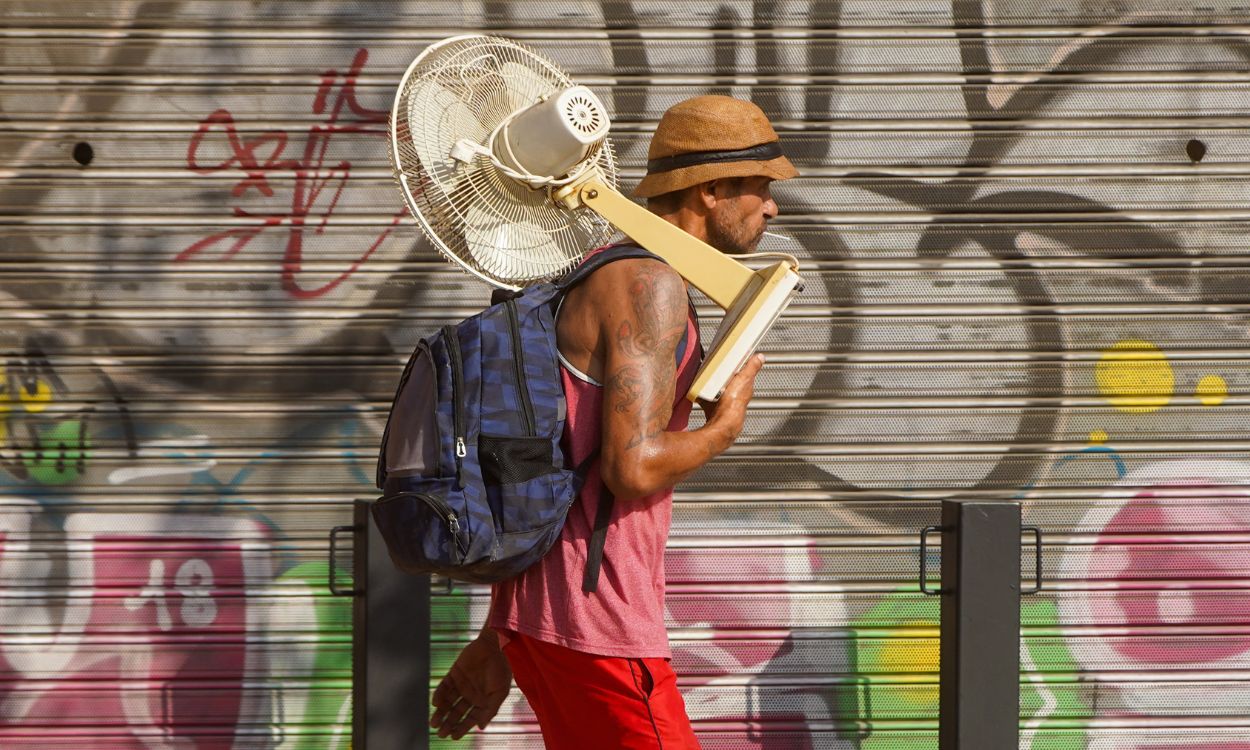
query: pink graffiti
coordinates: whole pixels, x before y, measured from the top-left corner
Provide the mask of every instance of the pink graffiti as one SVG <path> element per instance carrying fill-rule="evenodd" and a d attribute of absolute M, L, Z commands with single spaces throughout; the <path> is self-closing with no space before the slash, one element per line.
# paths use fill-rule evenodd
<path fill-rule="evenodd" d="M 235 745 L 237 729 L 260 720 L 264 702 L 247 686 L 261 675 L 249 644 L 257 639 L 260 622 L 246 593 L 248 583 L 269 578 L 263 526 L 215 517 L 186 518 L 133 515 L 79 514 L 66 523 L 69 540 L 62 551 L 50 555 L 24 542 L 25 532 L 0 541 L 0 580 L 28 585 L 37 592 L 57 585 L 58 577 L 48 577 L 52 558 L 67 560 L 69 590 L 65 605 L 28 597 L 30 608 L 5 617 L 0 655 L 0 746 L 7 748 L 52 748 L 72 744 L 117 750 L 227 750 Z"/>
<path fill-rule="evenodd" d="M 261 198 L 273 198 L 277 192 L 270 178 L 279 172 L 293 175 L 289 211 L 277 213 L 266 211 L 254 212 L 239 205 L 232 206 L 233 216 L 258 220 L 256 225 L 227 229 L 193 243 L 175 256 L 175 261 L 187 261 L 212 248 L 222 249 L 219 260 L 231 259 L 267 230 L 286 227 L 286 245 L 280 268 L 281 288 L 294 299 L 320 298 L 351 277 L 391 233 L 405 212 L 401 207 L 387 227 L 358 253 L 347 269 L 326 283 L 307 287 L 298 278 L 304 269 L 306 230 L 322 236 L 351 177 L 352 163 L 345 159 L 326 165 L 327 153 L 337 135 L 358 134 L 385 137 L 388 111 L 363 108 L 356 97 L 356 83 L 368 58 L 368 50 L 359 49 L 345 77 L 330 69 L 324 73 L 310 112 L 325 119 L 309 128 L 302 154 L 297 158 L 286 157 L 289 134 L 279 130 L 267 131 L 250 139 L 240 134 L 231 111 L 220 108 L 201 121 L 188 146 L 187 165 L 194 173 L 206 175 L 235 170 L 243 174 L 230 191 L 233 198 L 244 199 L 252 190 Z M 211 135 L 218 146 L 223 135 L 230 156 L 215 163 L 204 163 L 200 150 Z"/>
<path fill-rule="evenodd" d="M 1141 537 L 1141 531 L 1192 528 L 1215 530 L 1224 534 L 1244 534 L 1250 531 L 1250 519 L 1243 495 L 1222 495 L 1220 488 L 1193 484 L 1157 485 L 1139 492 L 1108 521 L 1090 555 L 1089 576 L 1117 581 L 1116 595 L 1096 600 L 1091 606 L 1095 621 L 1106 626 L 1124 626 L 1131 635 L 1136 628 L 1161 626 L 1240 625 L 1250 621 L 1250 592 L 1244 588 L 1245 571 L 1250 569 L 1250 549 L 1243 545 L 1212 545 L 1178 534 L 1171 539 L 1157 535 Z M 1202 663 L 1231 658 L 1250 650 L 1250 637 L 1197 639 L 1187 643 L 1143 637 L 1116 639 L 1109 644 L 1118 653 L 1137 662 L 1172 665 Z M 1168 505 L 1158 499 L 1182 495 L 1193 502 L 1187 506 Z M 1184 519 L 1173 517 L 1183 507 Z"/>
<path fill-rule="evenodd" d="M 684 627 L 710 631 L 706 639 L 673 645 L 673 661 L 683 678 L 683 695 L 689 715 L 703 727 L 719 723 L 748 724 L 745 734 L 717 738 L 718 746 L 730 750 L 757 750 L 780 747 L 807 750 L 814 745 L 809 723 L 827 718 L 828 706 L 821 697 L 808 693 L 789 694 L 781 702 L 770 702 L 766 697 L 770 689 L 751 682 L 755 679 L 768 679 L 762 676 L 794 647 L 787 633 L 801 614 L 788 596 L 771 598 L 763 611 L 759 597 L 730 589 L 693 595 L 680 592 L 680 587 L 730 579 L 757 584 L 779 585 L 812 579 L 821 565 L 815 547 L 788 548 L 751 554 L 742 550 L 670 548 L 665 555 L 666 578 L 671 587 L 666 603 L 670 619 Z M 743 636 L 754 627 L 761 629 L 753 636 Z M 829 612 L 835 620 L 841 616 L 836 612 Z"/>
<path fill-rule="evenodd" d="M 673 548 L 665 552 L 666 579 L 669 584 L 697 583 L 722 578 L 730 571 L 735 579 L 754 583 L 781 583 L 798 578 L 809 578 L 818 563 L 810 550 L 788 555 L 744 555 L 739 550 L 702 548 L 695 549 Z M 673 621 L 685 627 L 711 628 L 715 641 L 732 640 L 744 623 L 758 622 L 757 603 L 752 597 L 732 592 L 693 597 L 669 596 L 667 603 L 668 612 Z M 750 649 L 735 648 L 729 657 L 731 661 L 718 667 L 711 667 L 711 672 L 725 675 L 740 674 L 743 669 L 760 668 L 775 657 L 782 644 L 779 640 L 765 640 Z M 784 624 L 792 617 L 788 603 L 783 599 L 776 610 L 769 612 L 769 621 Z"/>

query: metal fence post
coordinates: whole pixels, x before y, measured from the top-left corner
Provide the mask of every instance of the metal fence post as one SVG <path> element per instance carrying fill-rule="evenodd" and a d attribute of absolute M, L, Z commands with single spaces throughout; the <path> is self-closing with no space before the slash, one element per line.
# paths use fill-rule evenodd
<path fill-rule="evenodd" d="M 921 589 L 926 593 L 941 595 L 941 613 L 939 750 L 1006 750 L 1018 747 L 1019 707 L 1020 591 L 1021 514 L 1019 504 L 1010 501 L 948 500 L 942 502 L 942 525 L 922 531 Z M 943 532 L 941 590 L 928 590 L 923 579 L 925 538 L 932 529 Z"/>
<path fill-rule="evenodd" d="M 369 501 L 357 500 L 354 507 L 353 594 L 353 704 L 352 745 L 355 750 L 426 750 L 429 745 L 430 617 L 430 577 L 400 573 L 390 561 L 385 545 L 369 513 Z"/>

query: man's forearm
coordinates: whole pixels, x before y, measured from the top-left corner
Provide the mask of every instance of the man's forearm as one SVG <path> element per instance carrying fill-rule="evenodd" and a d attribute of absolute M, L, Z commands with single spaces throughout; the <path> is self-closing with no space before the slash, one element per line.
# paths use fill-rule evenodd
<path fill-rule="evenodd" d="M 696 430 L 684 432 L 661 432 L 648 438 L 632 449 L 626 466 L 610 466 L 605 457 L 604 482 L 619 499 L 630 499 L 644 497 L 672 487 L 689 476 L 728 448 L 737 436 L 737 431 L 725 424 L 713 421 Z"/>
<path fill-rule="evenodd" d="M 603 456 L 602 475 L 606 486 L 617 496 L 626 499 L 643 497 L 674 486 L 724 451 L 735 442 L 744 426 L 748 403 L 753 394 L 754 380 L 765 360 L 759 354 L 753 356 L 727 384 L 718 402 L 704 405 L 708 418 L 704 426 L 696 430 L 684 432 L 653 431 L 641 440 L 622 451 L 610 450 L 606 442 Z"/>

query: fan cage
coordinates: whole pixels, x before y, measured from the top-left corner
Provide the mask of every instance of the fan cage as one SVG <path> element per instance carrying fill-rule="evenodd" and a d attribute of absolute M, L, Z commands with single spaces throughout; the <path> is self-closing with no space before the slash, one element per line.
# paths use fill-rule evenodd
<path fill-rule="evenodd" d="M 568 209 L 552 201 L 547 189 L 536 189 L 502 174 L 485 154 L 476 154 L 466 163 L 450 158 L 450 149 L 460 137 L 484 144 L 491 132 L 513 112 L 574 85 L 567 75 L 531 50 L 507 39 L 475 35 L 451 38 L 427 48 L 410 66 L 401 83 L 392 113 L 390 146 L 392 166 L 406 204 L 433 245 L 440 253 L 472 274 L 496 286 L 515 290 L 560 276 L 576 264 L 587 251 L 608 243 L 615 232 L 611 224 L 590 209 Z M 617 175 L 614 152 L 606 137 L 583 162 L 585 168 L 597 167 L 605 184 L 615 188 Z"/>

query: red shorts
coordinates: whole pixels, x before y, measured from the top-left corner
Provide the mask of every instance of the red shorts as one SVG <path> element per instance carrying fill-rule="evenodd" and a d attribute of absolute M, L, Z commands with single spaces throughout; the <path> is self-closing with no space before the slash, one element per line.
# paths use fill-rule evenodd
<path fill-rule="evenodd" d="M 547 750 L 587 750 L 604 748 L 700 750 L 667 659 L 657 658 L 627 658 L 592 655 L 541 641 L 510 631 L 504 650 L 515 680 L 537 717 Z"/>

